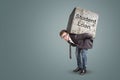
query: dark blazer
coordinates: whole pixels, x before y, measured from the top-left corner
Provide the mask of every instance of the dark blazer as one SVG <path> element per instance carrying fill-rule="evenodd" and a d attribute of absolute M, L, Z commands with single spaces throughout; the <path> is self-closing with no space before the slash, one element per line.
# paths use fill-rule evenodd
<path fill-rule="evenodd" d="M 93 39 L 91 35 L 87 33 L 79 34 L 75 34 L 69 33 L 71 40 L 76 44 L 71 43 L 68 41 L 69 44 L 73 46 L 76 46 L 83 49 L 91 49 L 93 46 Z"/>

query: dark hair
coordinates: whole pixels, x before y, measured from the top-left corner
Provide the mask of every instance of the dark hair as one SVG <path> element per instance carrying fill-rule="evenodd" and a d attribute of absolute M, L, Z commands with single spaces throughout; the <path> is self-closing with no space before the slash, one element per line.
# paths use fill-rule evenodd
<path fill-rule="evenodd" d="M 59 34 L 61 36 L 64 32 L 68 33 L 68 31 L 64 29 L 65 30 L 61 30 Z"/>

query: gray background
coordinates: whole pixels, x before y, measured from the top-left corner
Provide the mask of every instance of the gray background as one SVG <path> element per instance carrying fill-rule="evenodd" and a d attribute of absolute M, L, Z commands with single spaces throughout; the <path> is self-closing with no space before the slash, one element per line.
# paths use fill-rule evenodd
<path fill-rule="evenodd" d="M 120 0 L 0 0 L 0 80 L 119 80 L 120 78 L 120 68 L 119 58 L 120 56 L 120 47 L 119 49 L 120 41 L 119 31 L 120 27 L 120 10 L 119 6 Z M 74 7 L 76 7 L 76 6 L 90 10 L 95 12 L 99 14 L 99 18 L 96 35 L 96 39 L 94 41 L 94 48 L 90 50 L 88 54 L 87 53 L 88 59 L 88 72 L 85 76 L 81 76 L 77 73 L 73 73 L 72 70 L 77 67 L 76 66 L 76 61 L 74 53 L 74 48 L 72 48 L 72 53 L 73 59 L 69 61 L 68 54 L 68 44 L 63 40 L 59 37 L 59 31 L 62 29 L 66 28 L 69 16 Z"/>

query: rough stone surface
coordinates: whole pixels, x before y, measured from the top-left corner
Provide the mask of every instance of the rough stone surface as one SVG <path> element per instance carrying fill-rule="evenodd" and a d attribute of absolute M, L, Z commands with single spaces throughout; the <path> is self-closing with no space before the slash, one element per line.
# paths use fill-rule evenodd
<path fill-rule="evenodd" d="M 67 30 L 71 33 L 79 34 L 84 33 L 90 33 L 93 37 L 94 38 L 95 38 L 97 25 L 98 21 L 98 14 L 95 13 L 91 11 L 87 10 L 77 7 L 75 8 L 74 9 L 70 15 L 67 27 Z"/>

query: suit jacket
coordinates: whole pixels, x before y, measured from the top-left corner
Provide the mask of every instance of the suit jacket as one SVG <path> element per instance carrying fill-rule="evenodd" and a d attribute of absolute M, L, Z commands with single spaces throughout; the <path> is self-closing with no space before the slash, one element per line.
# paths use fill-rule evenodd
<path fill-rule="evenodd" d="M 91 35 L 87 33 L 79 34 L 73 34 L 71 33 L 69 34 L 71 39 L 75 44 L 71 43 L 68 41 L 69 44 L 73 46 L 76 46 L 82 49 L 91 49 L 93 46 L 93 39 Z"/>

